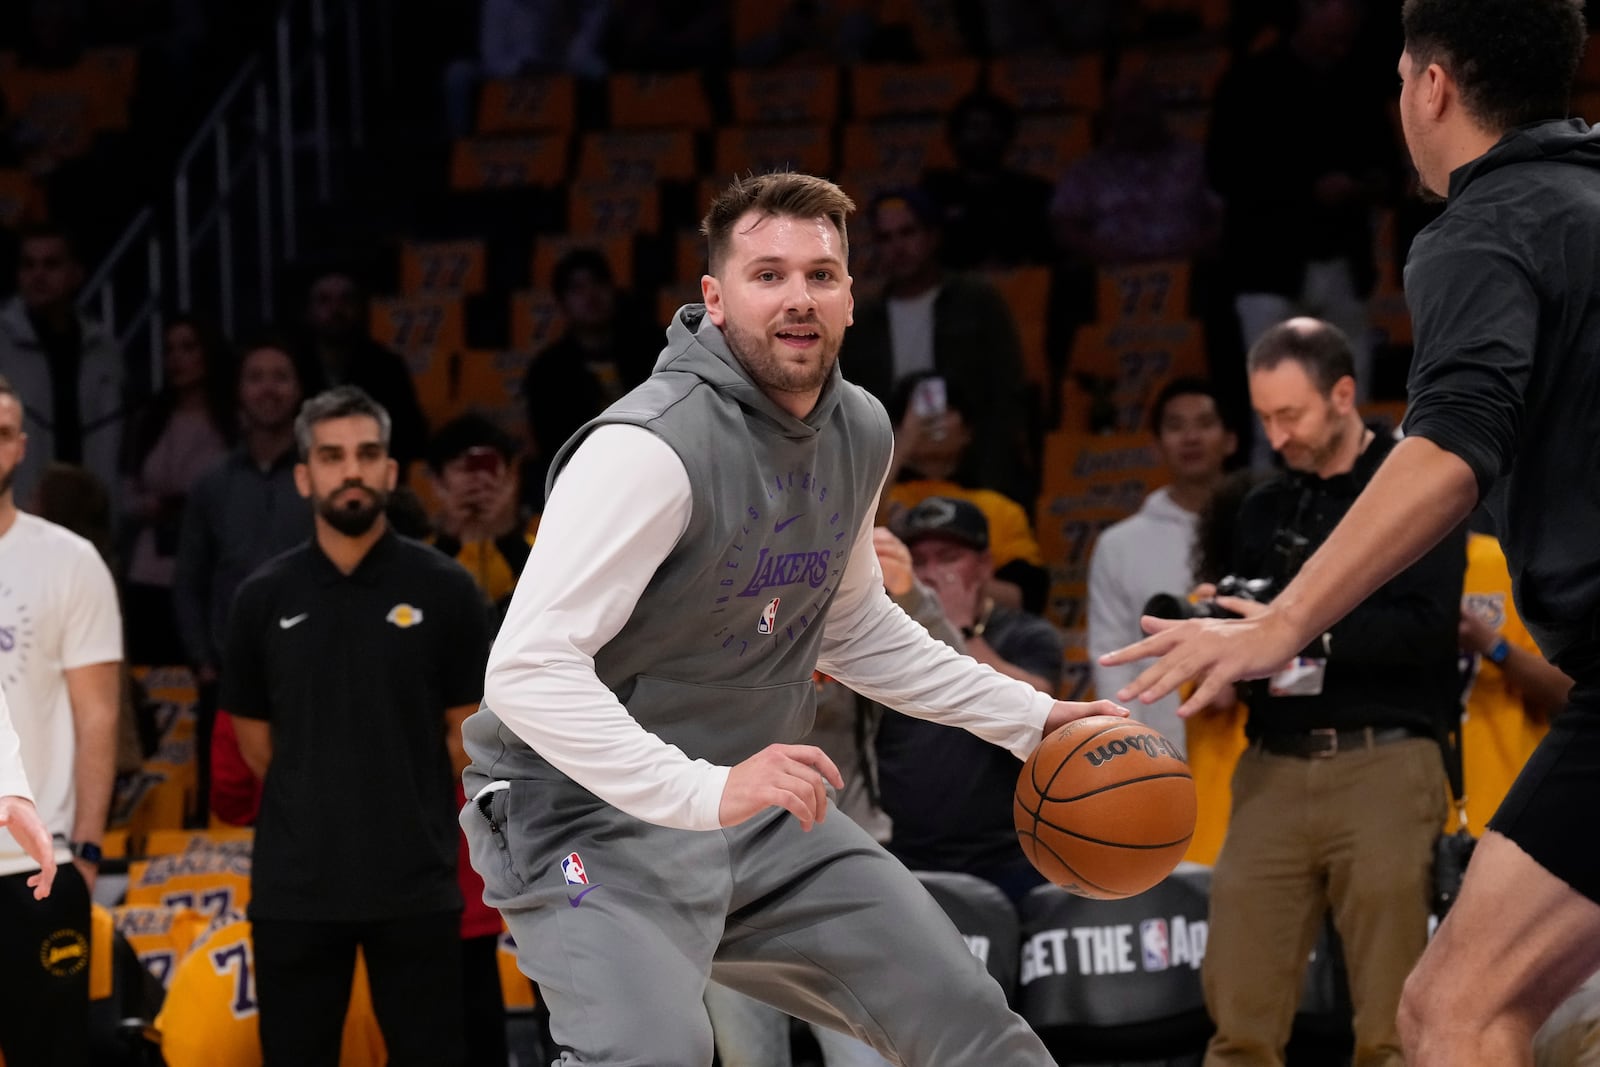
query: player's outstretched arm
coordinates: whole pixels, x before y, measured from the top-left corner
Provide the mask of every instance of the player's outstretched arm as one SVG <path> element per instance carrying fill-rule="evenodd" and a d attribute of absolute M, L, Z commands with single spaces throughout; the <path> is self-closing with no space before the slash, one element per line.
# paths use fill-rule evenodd
<path fill-rule="evenodd" d="M 771 807 L 781 807 L 795 816 L 806 831 L 825 818 L 827 802 L 826 783 L 842 790 L 843 779 L 835 763 L 819 747 L 806 745 L 772 744 L 733 767 L 729 773 L 722 794 L 718 813 L 722 827 L 736 825 Z"/>
<path fill-rule="evenodd" d="M 51 835 L 42 822 L 32 801 L 19 796 L 0 796 L 0 829 L 7 830 L 30 857 L 40 864 L 41 870 L 29 878 L 27 883 L 34 891 L 35 899 L 43 899 L 49 894 L 57 868 Z"/>
<path fill-rule="evenodd" d="M 1421 437 L 1411 437 L 1399 443 L 1331 535 L 1266 611 L 1242 620 L 1161 620 L 1146 616 L 1140 622 L 1150 638 L 1100 657 L 1103 664 L 1116 665 L 1156 656 L 1156 660 L 1116 696 L 1120 699 L 1154 702 L 1192 678 L 1201 684 L 1179 710 L 1183 716 L 1205 708 L 1221 689 L 1240 680 L 1270 675 L 1392 577 L 1416 560 L 1466 518 L 1478 500 L 1477 479 L 1465 460 Z"/>

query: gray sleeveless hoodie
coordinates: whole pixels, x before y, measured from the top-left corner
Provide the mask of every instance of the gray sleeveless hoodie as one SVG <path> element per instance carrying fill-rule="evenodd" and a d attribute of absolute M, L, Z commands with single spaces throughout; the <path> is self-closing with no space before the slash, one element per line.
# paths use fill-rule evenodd
<path fill-rule="evenodd" d="M 816 701 L 812 679 L 824 623 L 860 526 L 876 506 L 876 494 L 890 458 L 892 431 L 883 407 L 863 389 L 844 381 L 836 365 L 813 411 L 802 421 L 775 405 L 748 376 L 700 305 L 687 305 L 675 315 L 652 377 L 576 433 L 552 462 L 552 483 L 578 444 L 595 426 L 623 423 L 647 428 L 672 447 L 685 466 L 693 496 L 688 528 L 654 574 L 625 627 L 595 656 L 598 677 L 643 726 L 692 757 L 731 766 L 773 743 L 799 741 L 811 728 Z M 464 727 L 466 746 L 479 770 L 495 778 L 548 777 L 552 769 L 485 706 Z"/>

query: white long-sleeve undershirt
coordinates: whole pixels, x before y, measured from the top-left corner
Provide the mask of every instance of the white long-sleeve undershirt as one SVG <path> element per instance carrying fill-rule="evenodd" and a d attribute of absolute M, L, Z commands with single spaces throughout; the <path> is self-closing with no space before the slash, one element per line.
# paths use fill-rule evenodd
<path fill-rule="evenodd" d="M 693 501 L 687 471 L 672 448 L 646 428 L 611 424 L 594 430 L 574 452 L 551 493 L 532 550 L 489 658 L 484 701 L 505 725 L 558 769 L 611 805 L 648 822 L 689 829 L 714 829 L 729 768 L 692 758 L 641 726 L 596 675 L 594 657 L 625 625 L 650 579 L 687 529 Z M 962 727 L 1023 757 L 1038 744 L 1052 698 L 953 651 L 902 612 L 885 594 L 873 544 L 869 508 L 827 617 L 818 668 L 867 696 L 910 714 Z"/>

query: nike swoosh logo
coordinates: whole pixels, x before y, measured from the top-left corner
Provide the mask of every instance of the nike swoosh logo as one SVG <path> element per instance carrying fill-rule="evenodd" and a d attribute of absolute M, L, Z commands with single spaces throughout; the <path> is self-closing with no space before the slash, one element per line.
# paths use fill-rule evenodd
<path fill-rule="evenodd" d="M 795 521 L 802 517 L 802 513 L 781 521 L 776 522 L 774 526 L 774 534 L 780 533 Z"/>
<path fill-rule="evenodd" d="M 569 896 L 569 903 L 571 907 L 577 908 L 585 896 L 594 890 L 603 887 L 597 884 L 587 887 L 581 891 L 575 896 Z"/>
<path fill-rule="evenodd" d="M 280 629 L 287 630 L 292 628 L 309 617 L 309 613 L 302 613 L 292 617 L 281 617 L 279 620 Z"/>

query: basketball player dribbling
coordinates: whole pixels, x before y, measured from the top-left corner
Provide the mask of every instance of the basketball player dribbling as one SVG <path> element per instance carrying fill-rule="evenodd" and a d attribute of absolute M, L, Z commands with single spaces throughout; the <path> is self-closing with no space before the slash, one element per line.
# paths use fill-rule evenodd
<path fill-rule="evenodd" d="M 1399 115 L 1423 187 L 1448 201 L 1442 215 L 1416 238 L 1404 279 L 1416 337 L 1404 439 L 1336 530 L 1265 613 L 1241 621 L 1144 622 L 1150 638 L 1103 658 L 1110 665 L 1159 655 L 1119 696 L 1154 701 L 1190 677 L 1202 680 L 1182 711 L 1196 711 L 1237 678 L 1265 677 L 1464 519 L 1480 499 L 1488 505 L 1507 553 L 1519 612 L 1546 655 L 1575 681 L 1569 705 L 1530 759 L 1478 845 L 1459 898 L 1407 982 L 1399 1019 L 1409 1067 L 1505 1067 L 1532 1064 L 1531 1037 L 1543 1019 L 1600 965 L 1600 850 L 1570 826 L 1594 812 L 1600 799 L 1600 472 L 1595 457 L 1600 374 L 1600 133 L 1566 115 L 1586 33 L 1582 0 L 1405 0 Z"/>
<path fill-rule="evenodd" d="M 1110 702 L 1063 703 L 954 653 L 906 616 L 886 597 L 873 546 L 873 514 L 889 461 L 891 429 L 881 405 L 841 377 L 835 358 L 852 310 L 844 218 L 853 205 L 835 185 L 803 174 L 774 174 L 738 180 L 716 199 L 704 224 L 710 250 L 703 303 L 677 312 L 653 377 L 581 431 L 558 454 L 541 530 L 490 658 L 483 708 L 465 724 L 468 804 L 462 814 L 474 864 L 519 944 L 519 963 L 546 996 L 563 1063 L 705 1067 L 714 1045 L 702 998 L 708 976 L 801 1018 L 858 1036 L 894 1061 L 926 1067 L 1050 1064 L 1050 1057 L 912 874 L 831 805 L 824 788 L 841 776 L 819 748 L 791 743 L 811 727 L 816 668 L 902 711 L 963 727 L 1024 757 L 1055 727 L 1089 714 L 1126 714 Z"/>

